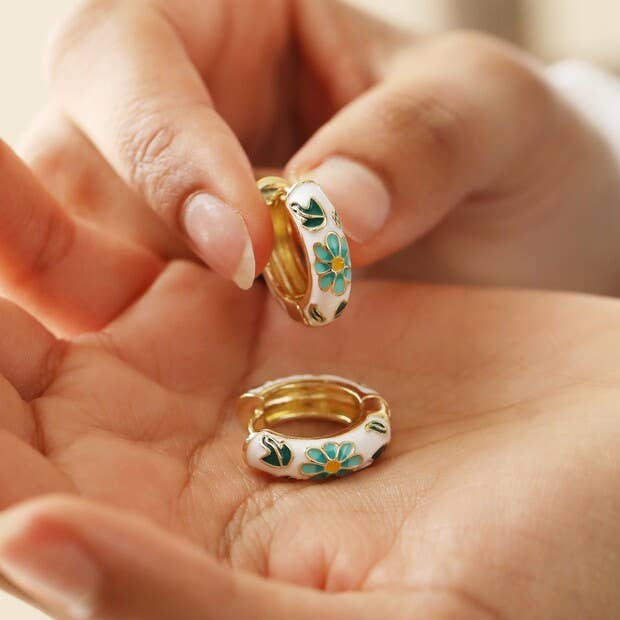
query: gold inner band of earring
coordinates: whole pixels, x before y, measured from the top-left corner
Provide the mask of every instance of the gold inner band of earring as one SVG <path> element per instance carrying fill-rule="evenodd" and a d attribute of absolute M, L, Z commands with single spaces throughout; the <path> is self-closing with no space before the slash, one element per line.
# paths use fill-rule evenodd
<path fill-rule="evenodd" d="M 307 293 L 309 278 L 309 266 L 298 231 L 292 221 L 286 205 L 286 194 L 288 187 L 286 180 L 276 177 L 266 177 L 258 181 L 258 186 L 265 201 L 269 207 L 272 219 L 274 231 L 274 247 L 265 271 L 272 287 L 276 289 L 276 293 L 285 300 L 296 305 L 302 305 Z"/>
<path fill-rule="evenodd" d="M 266 390 L 263 394 L 263 406 L 255 410 L 254 415 L 249 419 L 248 428 L 250 433 L 268 428 L 273 429 L 280 424 L 293 420 L 320 420 L 338 423 L 342 425 L 351 426 L 358 422 L 364 412 L 362 405 L 363 400 L 359 394 L 344 385 L 319 381 L 305 381 L 285 384 Z"/>

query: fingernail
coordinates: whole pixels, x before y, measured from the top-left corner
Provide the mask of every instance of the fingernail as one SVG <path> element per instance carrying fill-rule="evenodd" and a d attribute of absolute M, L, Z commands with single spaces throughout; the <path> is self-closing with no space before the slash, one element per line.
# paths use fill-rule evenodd
<path fill-rule="evenodd" d="M 18 509 L 0 517 L 0 573 L 16 586 L 30 596 L 38 603 L 48 607 L 55 612 L 61 613 L 78 620 L 92 617 L 92 611 L 101 580 L 99 571 L 84 550 L 61 534 L 39 533 L 30 531 L 28 516 Z"/>
<path fill-rule="evenodd" d="M 252 244 L 246 224 L 240 214 L 218 198 L 205 193 L 199 193 L 191 197 L 185 207 L 182 215 L 183 225 L 188 236 L 192 242 L 196 251 L 206 264 L 226 278 L 233 280 L 242 289 L 250 289 L 255 278 L 255 261 Z"/>
<path fill-rule="evenodd" d="M 349 159 L 338 156 L 334 156 L 325 161 L 306 176 L 319 184 L 338 212 L 346 233 L 356 242 L 365 243 L 374 237 L 382 228 L 389 214 L 391 200 L 388 190 L 378 175 L 363 165 Z"/>

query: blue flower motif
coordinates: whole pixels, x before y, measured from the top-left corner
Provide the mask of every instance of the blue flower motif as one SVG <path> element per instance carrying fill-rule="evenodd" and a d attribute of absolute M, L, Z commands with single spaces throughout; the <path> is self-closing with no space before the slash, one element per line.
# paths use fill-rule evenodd
<path fill-rule="evenodd" d="M 335 295 L 344 295 L 351 280 L 351 264 L 348 245 L 346 238 L 332 231 L 326 235 L 325 243 L 318 243 L 314 244 L 314 252 L 317 259 L 314 264 L 314 268 L 319 278 L 319 287 L 324 291 L 332 290 Z"/>
<path fill-rule="evenodd" d="M 341 477 L 352 473 L 362 462 L 362 457 L 355 453 L 355 445 L 351 442 L 344 442 L 340 444 L 333 442 L 327 442 L 320 448 L 310 448 L 305 452 L 309 462 L 302 464 L 300 471 L 315 480 L 321 480 L 330 477 Z"/>

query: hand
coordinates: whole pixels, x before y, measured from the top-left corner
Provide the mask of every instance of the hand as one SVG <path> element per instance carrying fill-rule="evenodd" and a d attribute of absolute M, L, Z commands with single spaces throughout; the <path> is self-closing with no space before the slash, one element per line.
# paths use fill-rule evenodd
<path fill-rule="evenodd" d="M 515 49 L 478 35 L 458 33 L 421 38 L 397 30 L 336 2 L 296 1 L 98 0 L 85 3 L 61 28 L 51 52 L 52 89 L 61 112 L 50 111 L 30 135 L 23 151 L 52 193 L 83 215 L 143 242 L 163 256 L 189 257 L 183 239 L 213 268 L 246 288 L 263 266 L 271 249 L 271 223 L 254 184 L 251 166 L 285 166 L 289 177 L 306 173 L 320 181 L 335 203 L 351 238 L 354 265 L 369 264 L 417 242 L 408 252 L 381 266 L 382 273 L 438 281 L 569 289 L 617 295 L 620 278 L 620 226 L 618 166 L 602 139 L 546 83 L 535 63 Z M 147 204 L 162 217 L 168 228 L 155 220 Z"/>
<path fill-rule="evenodd" d="M 618 392 L 619 302 L 588 297 L 474 290 L 373 282 L 357 284 L 355 302 L 337 326 L 311 330 L 289 321 L 260 285 L 246 294 L 195 264 L 179 261 L 164 266 L 155 257 L 71 220 L 4 148 L 0 190 L 0 284 L 44 320 L 79 335 L 62 342 L 16 305 L 0 304 L 0 507 L 10 507 L 0 518 L 0 574 L 23 595 L 61 617 L 109 619 L 236 618 L 279 619 L 406 618 L 617 618 L 619 613 L 620 523 Z M 266 380 L 298 372 L 335 373 L 369 384 L 388 399 L 393 409 L 393 443 L 375 466 L 348 478 L 324 483 L 278 481 L 249 470 L 242 461 L 243 432 L 232 413 L 237 394 Z M 82 334 L 86 322 L 95 331 Z"/>

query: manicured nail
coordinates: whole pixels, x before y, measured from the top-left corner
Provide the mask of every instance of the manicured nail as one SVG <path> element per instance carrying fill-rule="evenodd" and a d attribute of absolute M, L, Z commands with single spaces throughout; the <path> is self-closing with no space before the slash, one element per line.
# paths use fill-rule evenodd
<path fill-rule="evenodd" d="M 247 227 L 241 215 L 219 199 L 206 193 L 199 193 L 191 197 L 185 207 L 182 215 L 183 225 L 188 236 L 191 240 L 198 255 L 213 269 L 225 277 L 232 280 L 242 289 L 250 289 L 255 278 L 255 261 L 252 244 Z"/>
<path fill-rule="evenodd" d="M 389 214 L 391 200 L 387 189 L 378 175 L 360 163 L 338 156 L 333 156 L 305 176 L 317 182 L 322 188 L 337 210 L 347 234 L 357 243 L 366 243 L 381 230 Z"/>
<path fill-rule="evenodd" d="M 23 515 L 24 510 L 16 509 L 0 517 L 0 574 L 39 603 L 53 611 L 77 620 L 91 618 L 101 580 L 99 571 L 83 549 L 62 535 L 42 535 L 30 532 L 28 515 Z"/>

